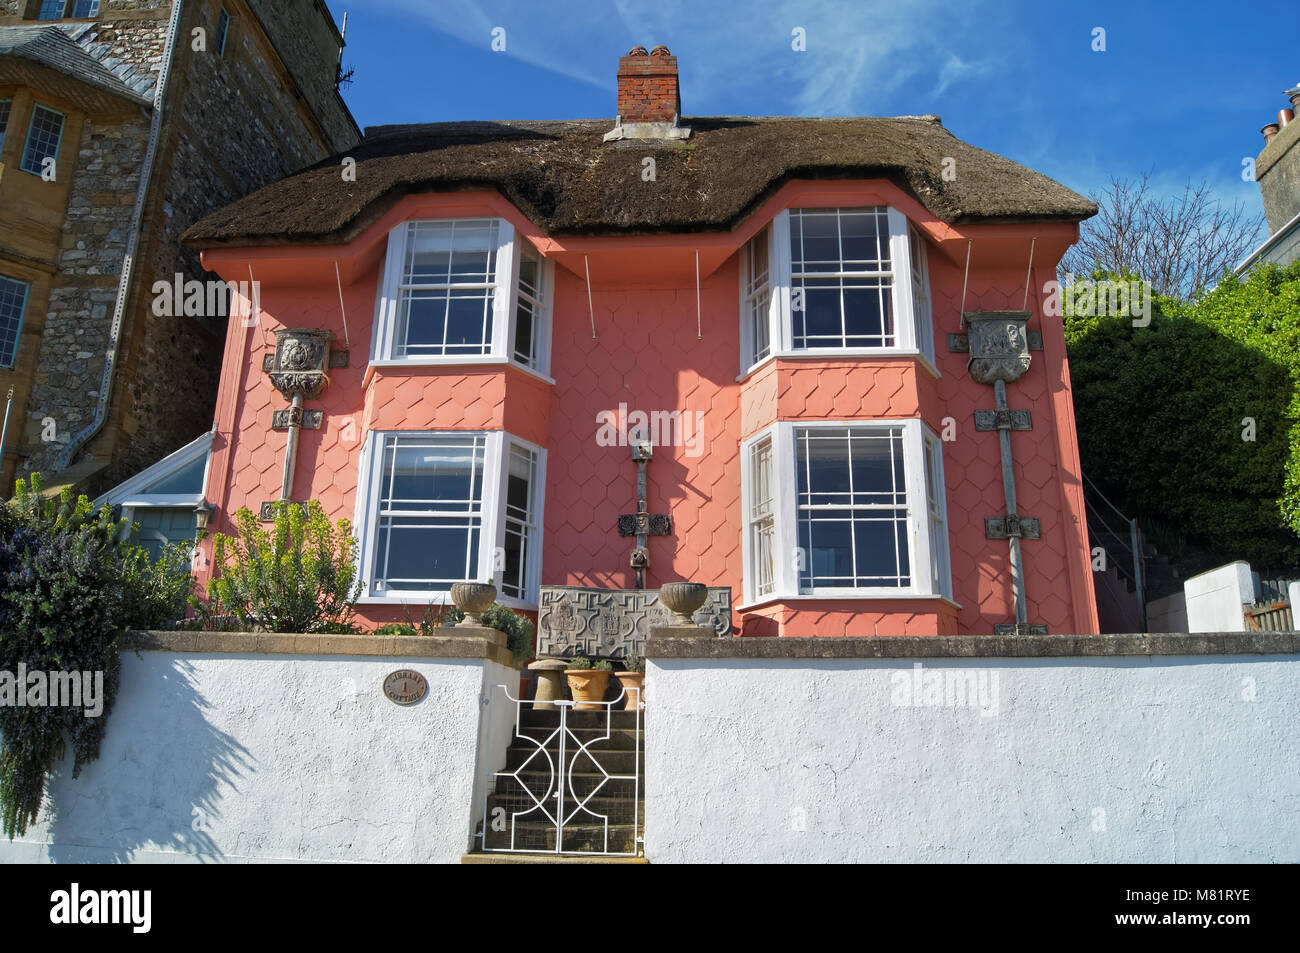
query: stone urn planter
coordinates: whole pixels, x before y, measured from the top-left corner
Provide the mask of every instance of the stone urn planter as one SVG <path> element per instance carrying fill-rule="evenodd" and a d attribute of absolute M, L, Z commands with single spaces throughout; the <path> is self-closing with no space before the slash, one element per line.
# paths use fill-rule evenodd
<path fill-rule="evenodd" d="M 570 660 L 566 674 L 575 709 L 583 711 L 600 710 L 608 687 L 613 666 L 607 661 L 600 661 L 593 663 L 590 659 L 579 657 Z"/>
<path fill-rule="evenodd" d="M 702 583 L 684 582 L 665 583 L 659 590 L 659 601 L 676 616 L 673 625 L 692 626 L 696 624 L 693 619 L 693 614 L 703 606 L 708 597 L 708 587 Z"/>
<path fill-rule="evenodd" d="M 464 612 L 465 618 L 457 625 L 462 626 L 482 626 L 481 615 L 495 603 L 497 592 L 495 585 L 489 583 L 467 582 L 452 583 L 450 593 L 453 603 Z"/>

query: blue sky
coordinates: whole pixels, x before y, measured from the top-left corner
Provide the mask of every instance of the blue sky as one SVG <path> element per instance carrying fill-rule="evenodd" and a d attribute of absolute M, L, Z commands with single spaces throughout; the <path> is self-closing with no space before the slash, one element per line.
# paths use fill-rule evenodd
<path fill-rule="evenodd" d="M 958 137 L 1038 169 L 1086 195 L 1102 187 L 1111 175 L 1133 177 L 1149 172 L 1158 192 L 1180 191 L 1187 180 L 1207 180 L 1218 197 L 1261 212 L 1258 187 L 1242 180 L 1242 159 L 1257 155 L 1263 143 L 1258 129 L 1288 103 L 1281 91 L 1300 82 L 1300 57 L 1294 5 L 1275 0 L 1228 4 L 1199 0 L 1074 3 L 1057 0 L 887 0 L 824 0 L 820 2 L 667 0 L 327 0 L 337 20 L 350 13 L 344 66 L 357 72 L 343 94 L 361 126 L 463 119 L 614 118 L 617 58 L 634 45 L 666 44 L 678 57 L 685 115 L 897 115 L 937 113 Z M 807 51 L 791 50 L 792 29 L 805 30 Z M 491 50 L 495 27 L 505 29 L 505 52 Z M 1105 29 L 1105 52 L 1092 50 L 1095 27 Z"/>

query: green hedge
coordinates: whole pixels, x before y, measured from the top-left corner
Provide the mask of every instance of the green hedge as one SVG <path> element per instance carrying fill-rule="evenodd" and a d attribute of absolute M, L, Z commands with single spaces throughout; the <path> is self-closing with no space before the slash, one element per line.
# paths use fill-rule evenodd
<path fill-rule="evenodd" d="M 1149 327 L 1134 327 L 1129 317 L 1068 317 L 1064 318 L 1083 469 L 1123 511 L 1176 530 L 1202 555 L 1199 563 L 1184 569 L 1202 569 L 1205 561 L 1249 560 L 1256 568 L 1285 572 L 1300 565 L 1300 262 L 1284 269 L 1263 265 L 1241 281 L 1230 278 L 1191 303 L 1158 298 Z M 1247 417 L 1254 420 L 1254 441 L 1243 439 Z"/>

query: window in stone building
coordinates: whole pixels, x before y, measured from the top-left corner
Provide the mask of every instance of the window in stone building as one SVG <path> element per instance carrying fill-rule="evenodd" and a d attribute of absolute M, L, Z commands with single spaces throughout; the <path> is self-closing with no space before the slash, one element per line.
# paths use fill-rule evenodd
<path fill-rule="evenodd" d="M 11 100 L 0 100 L 0 149 L 3 149 L 4 140 L 11 108 Z"/>
<path fill-rule="evenodd" d="M 216 32 L 215 37 L 215 50 L 218 55 L 223 57 L 225 52 L 228 38 L 231 21 L 231 15 L 223 6 L 219 12 Z"/>
<path fill-rule="evenodd" d="M 18 280 L 0 276 L 0 367 L 12 368 L 16 359 L 18 342 L 23 320 L 30 285 Z"/>
<path fill-rule="evenodd" d="M 97 16 L 100 4 L 98 0 L 43 0 L 38 13 L 38 19 L 45 20 L 55 20 L 65 18 L 91 18 Z"/>
<path fill-rule="evenodd" d="M 64 125 L 64 114 L 44 106 L 36 105 L 33 112 L 23 155 L 20 165 L 22 170 L 38 176 L 43 174 L 46 159 L 57 161 Z"/>

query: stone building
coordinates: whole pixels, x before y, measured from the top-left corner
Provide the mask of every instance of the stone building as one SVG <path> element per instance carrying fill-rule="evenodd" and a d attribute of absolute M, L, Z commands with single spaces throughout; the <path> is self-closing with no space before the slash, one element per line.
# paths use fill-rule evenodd
<path fill-rule="evenodd" d="M 494 579 L 505 605 L 537 614 L 544 635 L 557 587 L 647 591 L 683 579 L 721 590 L 719 628 L 751 635 L 931 635 L 1098 631 L 1062 322 L 1044 317 L 1056 264 L 1097 206 L 1043 175 L 956 139 L 935 116 L 844 119 L 680 116 L 677 59 L 661 47 L 635 50 L 619 62 L 618 120 L 444 123 L 373 128 L 348 155 L 280 181 L 204 219 L 186 233 L 209 268 L 234 281 L 254 268 L 263 279 L 253 327 L 231 320 L 205 491 L 214 530 L 229 532 L 238 509 L 272 515 L 277 500 L 318 501 L 331 519 L 351 519 L 359 541 L 365 590 L 358 613 L 371 626 L 445 600 L 454 581 Z M 355 182 L 339 175 L 343 158 L 355 158 Z M 608 617 L 613 639 L 627 620 Z"/>
<path fill-rule="evenodd" d="M 1280 110 L 1276 121 L 1265 125 L 1262 130 L 1266 143 L 1256 160 L 1255 172 L 1265 210 L 1269 236 L 1236 270 L 1240 274 L 1258 261 L 1269 261 L 1285 265 L 1300 259 L 1300 122 L 1296 121 L 1296 114 L 1300 109 L 1300 84 L 1284 92 L 1292 106 Z"/>
<path fill-rule="evenodd" d="M 11 487 L 15 476 L 41 471 L 48 486 L 72 483 L 93 492 L 120 482 L 211 430 L 228 306 L 221 294 L 196 294 L 188 308 L 157 289 L 206 278 L 196 252 L 179 243 L 181 232 L 208 212 L 356 143 L 360 133 L 337 89 L 342 37 L 323 0 L 0 0 L 0 412 L 10 387 L 14 396 L 0 467 L 0 485 Z"/>

